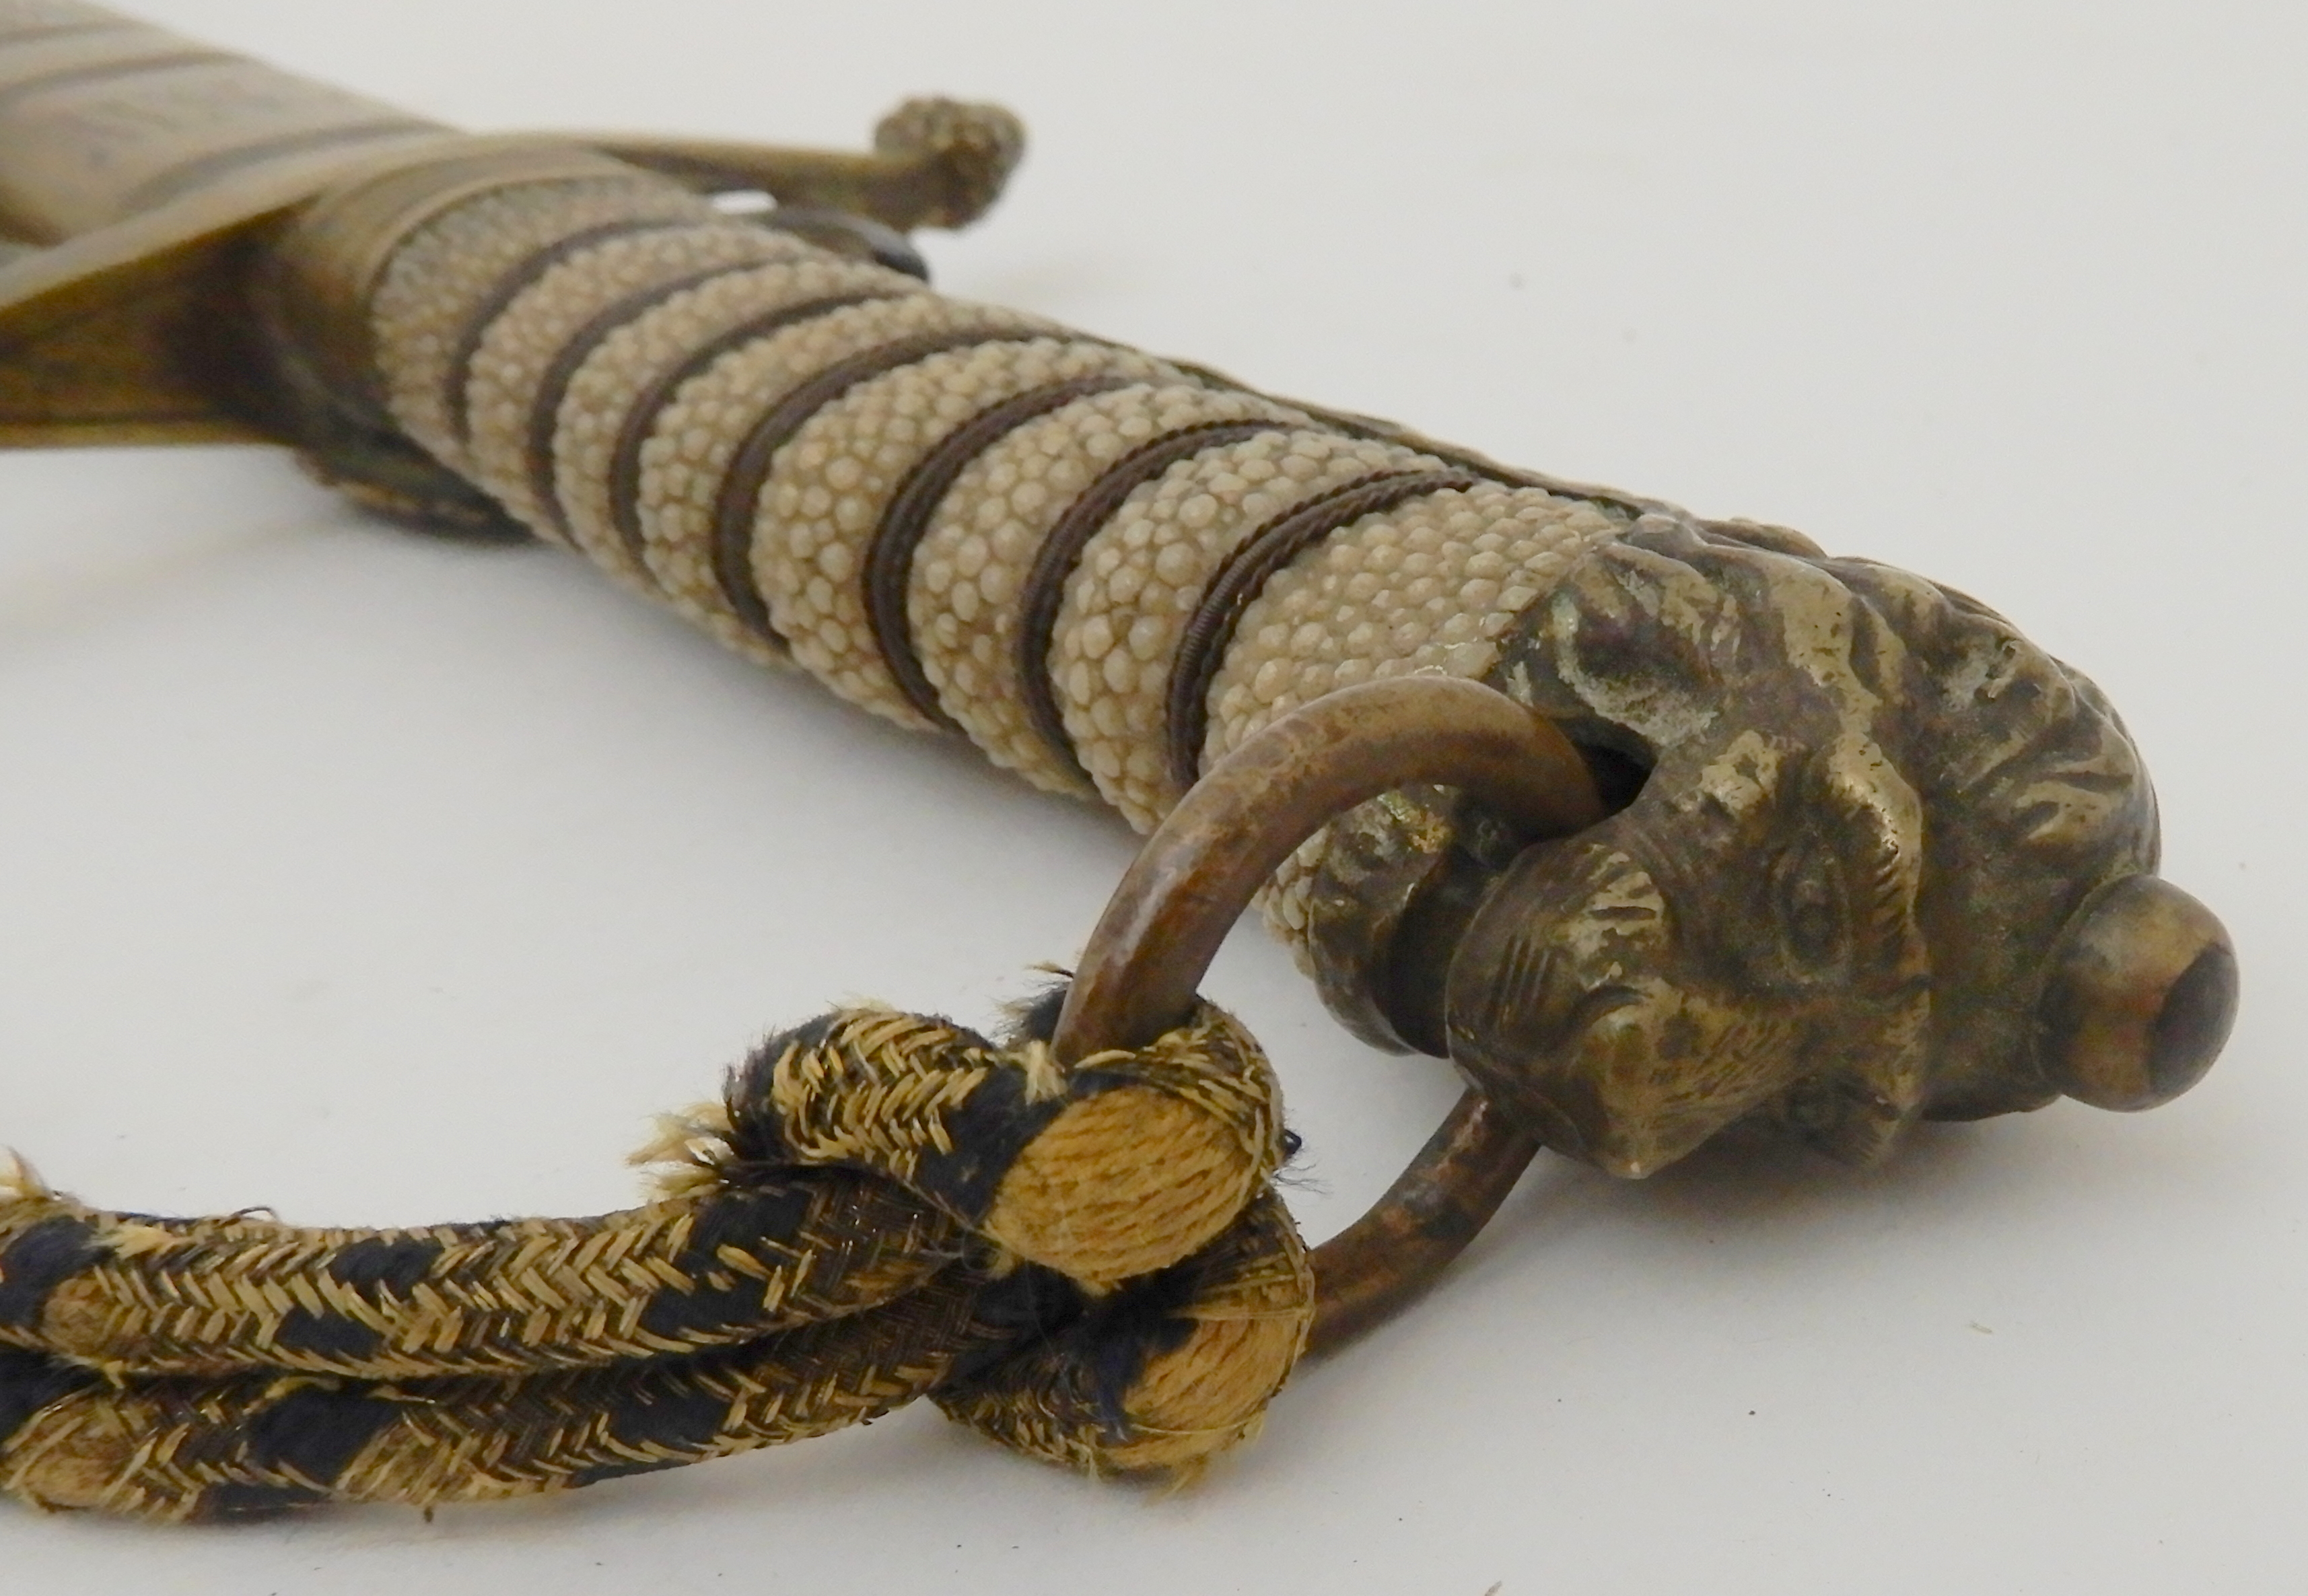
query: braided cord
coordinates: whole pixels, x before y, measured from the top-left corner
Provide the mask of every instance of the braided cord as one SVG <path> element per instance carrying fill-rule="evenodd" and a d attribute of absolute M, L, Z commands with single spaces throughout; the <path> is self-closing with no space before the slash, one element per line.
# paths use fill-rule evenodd
<path fill-rule="evenodd" d="M 1031 1035 L 1003 1046 L 943 1021 L 881 1009 L 841 1010 L 771 1040 L 731 1075 L 722 1103 L 668 1124 L 659 1201 L 590 1220 L 530 1219 L 392 1230 L 303 1229 L 246 1215 L 185 1221 L 104 1212 L 51 1193 L 23 1170 L 0 1187 L 0 1486 L 31 1502 L 172 1520 L 243 1517 L 333 1500 L 434 1505 L 568 1488 L 825 1433 L 931 1393 L 971 1427 L 1021 1450 L 1098 1472 L 1183 1466 L 1248 1436 L 1297 1356 L 1312 1318 L 1313 1284 L 1305 1250 L 1269 1184 L 1286 1151 L 1271 1068 L 1236 1021 L 1208 1005 L 1151 1046 L 1061 1069 Z"/>
<path fill-rule="evenodd" d="M 858 1312 L 918 1288 L 966 1248 L 961 1229 L 883 1182 L 847 1171 L 792 1171 L 771 1185 L 717 1188 L 590 1220 L 525 1219 L 378 1231 L 302 1229 L 245 1219 L 182 1221 L 103 1212 L 46 1195 L 0 1206 L 0 1344 L 144 1374 L 215 1375 L 257 1367 L 382 1379 L 579 1367 L 745 1342 L 771 1332 Z"/>
<path fill-rule="evenodd" d="M 0 1456 L 0 1485 L 44 1506 L 95 1508 L 163 1521 L 250 1516 L 328 1501 L 387 1502 L 426 1507 L 576 1487 L 815 1436 L 874 1418 L 933 1390 L 958 1367 L 1002 1348 L 1018 1331 L 967 1277 L 957 1275 L 869 1312 L 714 1352 L 508 1380 L 469 1377 L 387 1384 L 256 1373 L 212 1381 L 160 1378 L 110 1385 L 88 1377 L 22 1424 Z"/>

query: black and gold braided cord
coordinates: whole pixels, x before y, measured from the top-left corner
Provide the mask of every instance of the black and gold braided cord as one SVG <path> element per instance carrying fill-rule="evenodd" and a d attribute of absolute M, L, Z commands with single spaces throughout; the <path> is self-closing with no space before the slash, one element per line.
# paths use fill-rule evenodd
<path fill-rule="evenodd" d="M 761 1186 L 725 1186 L 590 1219 L 521 1219 L 381 1231 L 297 1228 L 246 1219 L 171 1221 L 98 1212 L 52 1195 L 0 1206 L 0 1344 L 151 1374 L 214 1375 L 255 1367 L 383 1379 L 469 1374 L 506 1375 L 590 1366 L 734 1343 L 874 1307 L 918 1287 L 965 1250 L 961 1229 L 883 1182 L 842 1170 L 792 1170 Z"/>
<path fill-rule="evenodd" d="M 300 1229 L 247 1215 L 188 1221 L 106 1212 L 52 1194 L 25 1174 L 0 1186 L 0 1488 L 44 1505 L 98 1508 L 161 1520 L 241 1517 L 332 1500 L 434 1505 L 569 1488 L 827 1432 L 930 1393 L 972 1427 L 1021 1450 L 1097 1471 L 1185 1465 L 1249 1434 L 1304 1343 L 1313 1290 L 1304 1249 L 1268 1183 L 1284 1146 L 1270 1071 L 1232 1019 L 1207 1007 L 1150 1048 L 1061 1069 L 1031 1035 L 1002 1048 L 950 1022 L 875 1009 L 840 1011 L 770 1040 L 732 1076 L 723 1106 L 676 1126 L 665 1147 L 685 1160 L 657 1203 L 588 1220 L 531 1219 L 378 1231 Z"/>
<path fill-rule="evenodd" d="M 50 1506 L 96 1508 L 162 1521 L 249 1516 L 332 1500 L 397 1503 L 425 1507 L 566 1488 L 815 1436 L 877 1416 L 932 1390 L 960 1367 L 1004 1347 L 1019 1330 L 966 1274 L 957 1274 L 878 1309 L 713 1352 L 507 1380 L 474 1376 L 389 1384 L 250 1372 L 218 1381 L 159 1377 L 113 1386 L 88 1375 L 21 1425 L 6 1446 L 0 1484 Z"/>

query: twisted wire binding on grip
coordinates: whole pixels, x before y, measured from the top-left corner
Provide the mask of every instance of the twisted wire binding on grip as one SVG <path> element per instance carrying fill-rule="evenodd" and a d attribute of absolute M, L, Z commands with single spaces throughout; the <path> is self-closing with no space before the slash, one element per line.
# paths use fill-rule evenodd
<path fill-rule="evenodd" d="M 911 728 L 960 730 L 995 762 L 1047 787 L 1097 794 L 1147 829 L 1208 763 L 1292 707 L 1355 681 L 1430 669 L 1476 677 L 1495 659 L 1495 639 L 1587 548 L 1625 531 L 1641 506 L 1562 491 L 1441 446 L 1408 442 L 1019 313 L 947 299 L 909 277 L 731 219 L 659 180 L 615 171 L 595 177 L 512 182 L 424 219 L 368 277 L 347 282 L 338 214 L 362 208 L 361 190 L 318 203 L 283 242 L 288 325 L 358 320 L 369 393 L 395 426 L 523 521 L 761 661 L 797 663 L 843 696 Z M 1275 907 L 1286 924 L 1303 918 L 1287 884 Z"/>

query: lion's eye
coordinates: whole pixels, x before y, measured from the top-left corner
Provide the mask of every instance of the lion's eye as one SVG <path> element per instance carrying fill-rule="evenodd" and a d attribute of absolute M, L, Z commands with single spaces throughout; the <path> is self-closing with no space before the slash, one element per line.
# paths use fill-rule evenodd
<path fill-rule="evenodd" d="M 1783 953 L 1797 974 L 1822 976 L 1838 972 L 1848 959 L 1849 925 L 1840 866 L 1832 852 L 1809 839 L 1781 854 L 1773 867 L 1770 892 L 1772 913 Z"/>

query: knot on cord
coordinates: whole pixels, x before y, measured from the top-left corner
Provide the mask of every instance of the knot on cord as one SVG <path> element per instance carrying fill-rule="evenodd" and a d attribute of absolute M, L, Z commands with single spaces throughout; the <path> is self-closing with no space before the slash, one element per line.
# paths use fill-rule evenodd
<path fill-rule="evenodd" d="M 1273 1071 L 1253 1038 L 1222 1009 L 1201 1003 L 1185 1022 L 1141 1048 L 1098 1053 L 1063 1068 L 1031 1030 L 1003 1048 L 943 1020 L 874 1008 L 838 1011 L 770 1041 L 733 1077 L 719 1123 L 682 1126 L 685 1156 L 715 1181 L 789 1164 L 849 1167 L 886 1178 L 995 1247 L 995 1270 L 1021 1263 L 1062 1277 L 1081 1300 L 1021 1353 L 937 1393 L 948 1412 L 1021 1450 L 1099 1472 L 1183 1465 L 1248 1436 L 1303 1347 L 1313 1305 L 1311 1275 L 1297 1233 L 1269 1185 L 1288 1152 Z"/>
<path fill-rule="evenodd" d="M 732 1074 L 722 1102 L 674 1119 L 640 1159 L 663 1164 L 656 1202 L 589 1219 L 518 1219 L 388 1230 L 300 1229 L 254 1213 L 183 1220 L 98 1211 L 0 1169 L 0 1487 L 43 1505 L 92 1507 L 161 1519 L 245 1517 L 324 1501 L 394 1501 L 425 1507 L 566 1488 L 831 1431 L 928 1394 L 954 1418 L 1018 1450 L 1098 1473 L 1186 1467 L 1252 1434 L 1305 1342 L 1314 1292 L 1305 1250 L 1270 1183 L 1288 1146 L 1270 1067 L 1232 1017 L 1207 1005 L 1154 1044 L 1059 1066 L 1030 1022 L 1005 1045 L 940 1020 L 871 1007 L 839 1011 L 770 1040 Z"/>
<path fill-rule="evenodd" d="M 733 1079 L 726 1107 L 729 1134 L 726 1150 L 707 1155 L 743 1165 L 848 1166 L 883 1176 L 1015 1255 L 1097 1290 L 1169 1266 L 1210 1243 L 1238 1216 L 1286 1156 L 1276 1083 L 1258 1044 L 1226 1013 L 1204 1004 L 1184 1024 L 1141 1049 L 1100 1053 L 1062 1069 L 1038 1037 L 1000 1048 L 944 1021 L 876 1008 L 839 1011 L 771 1041 Z"/>

